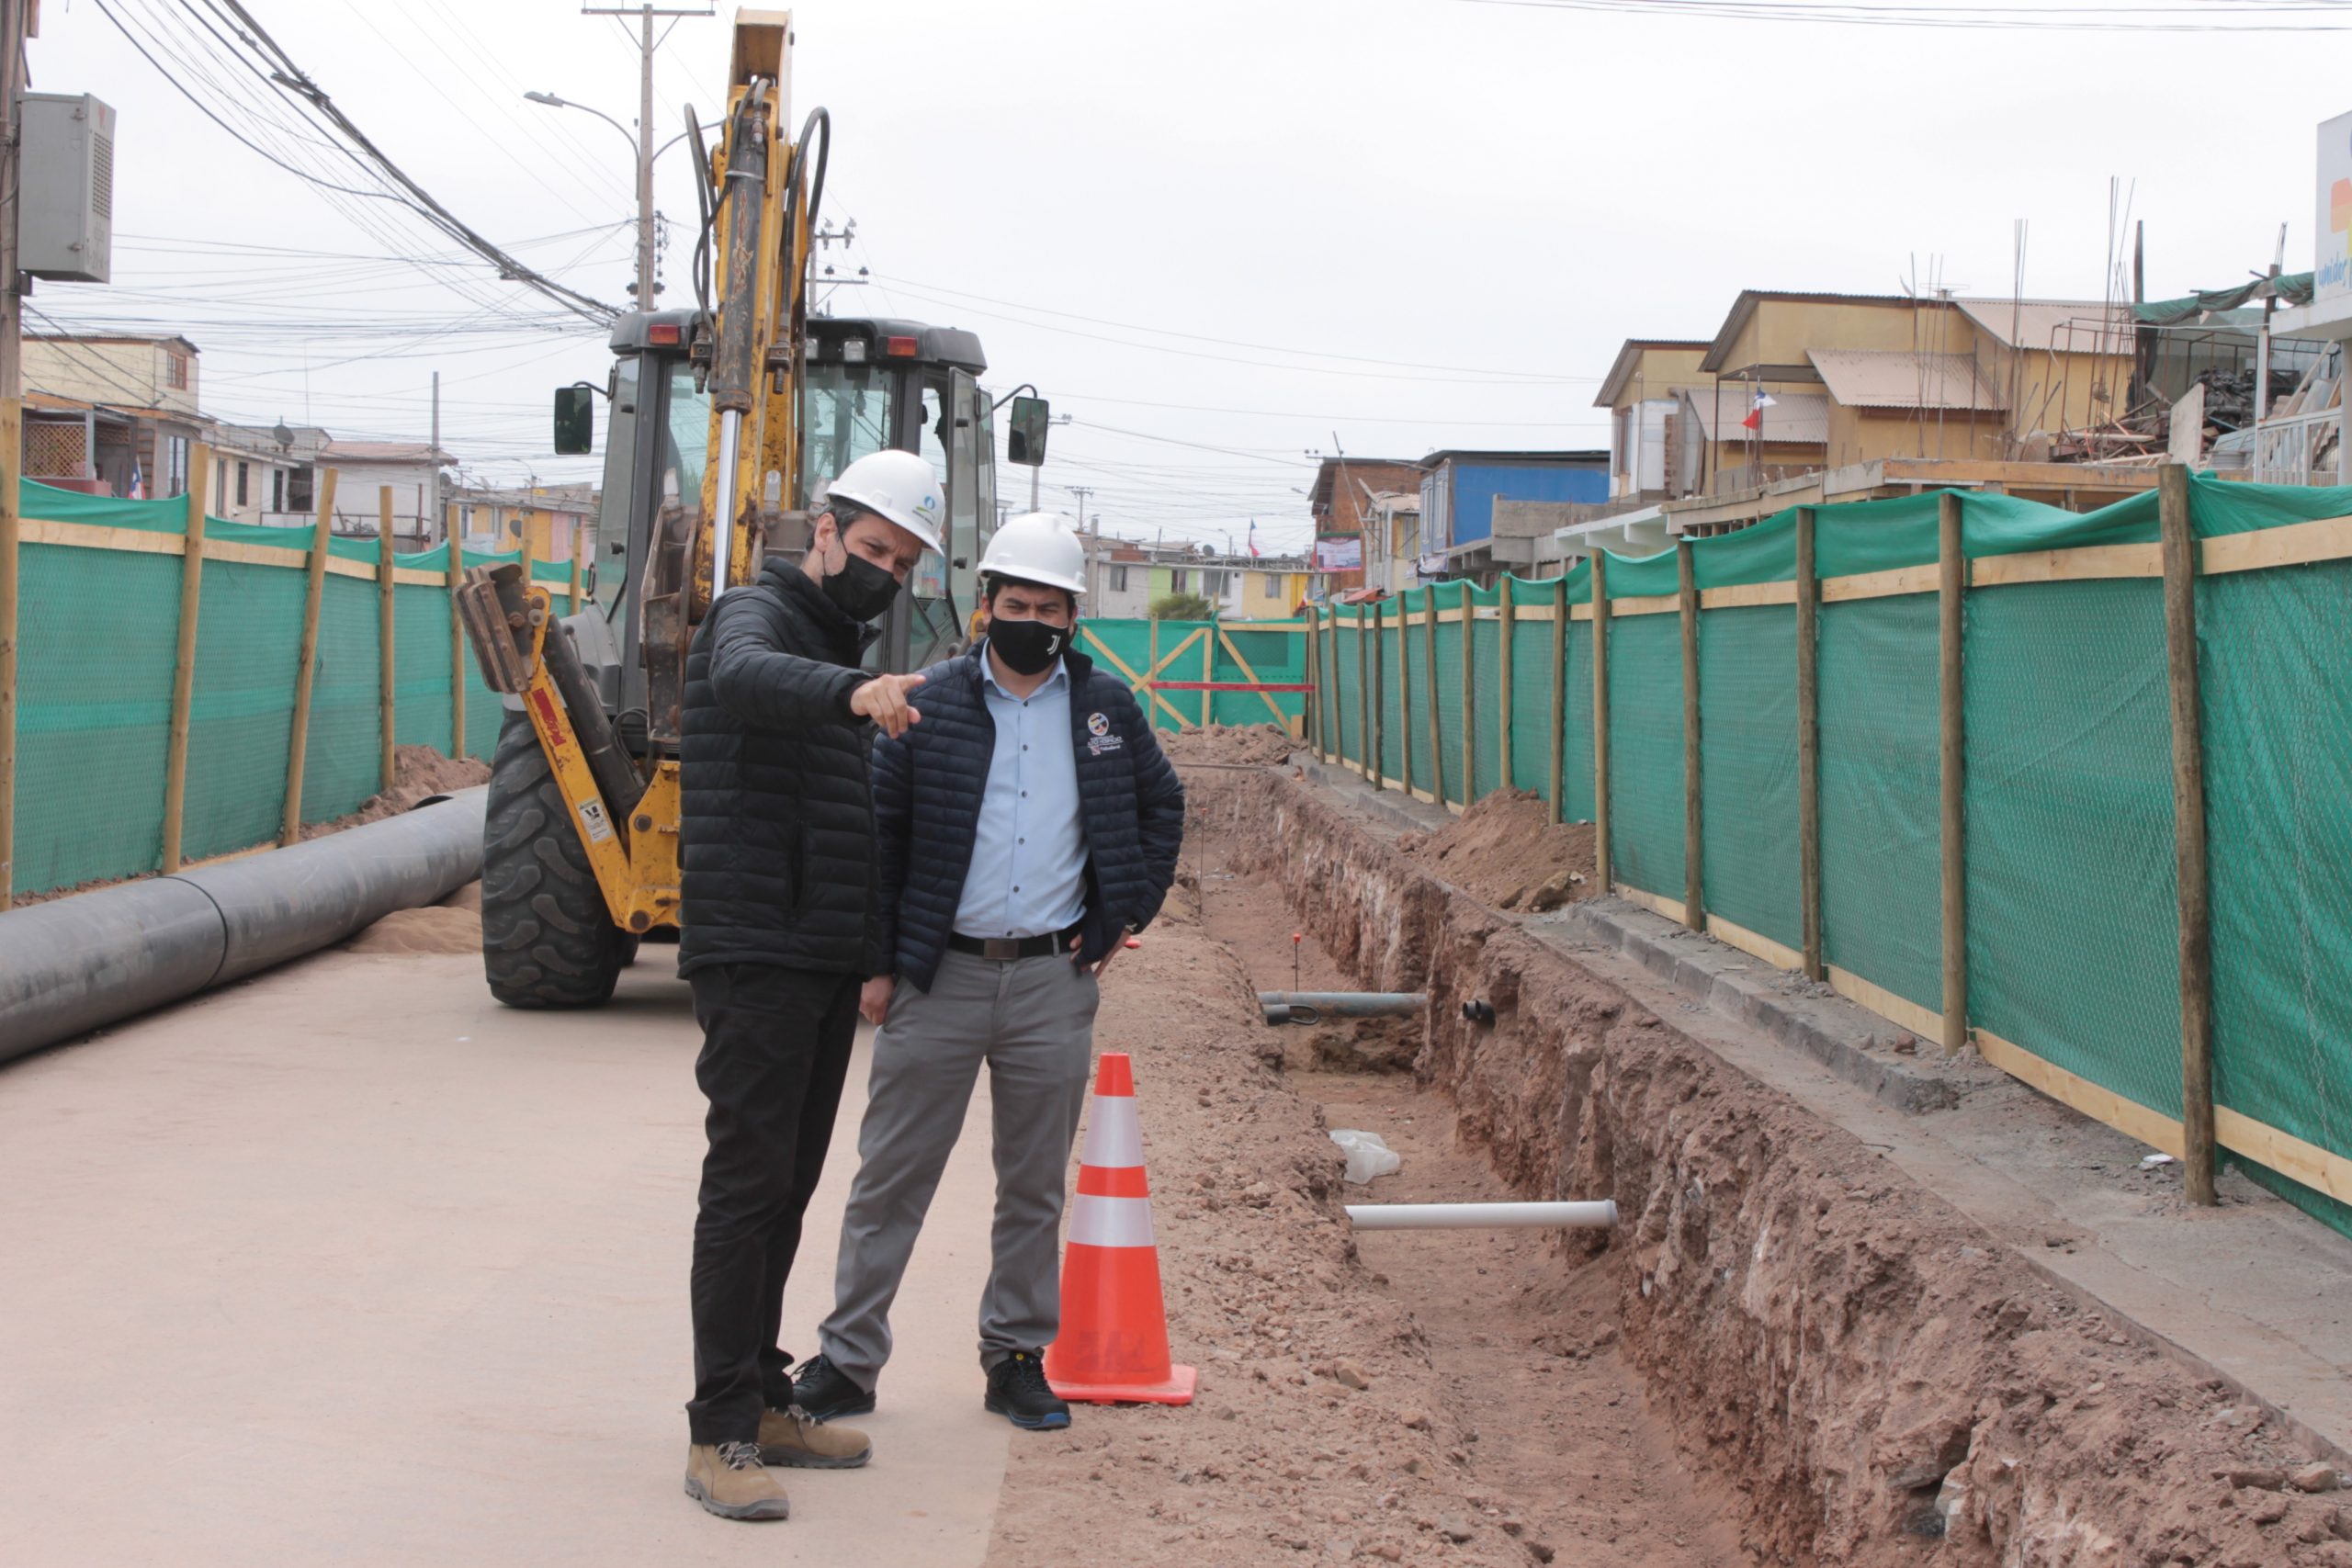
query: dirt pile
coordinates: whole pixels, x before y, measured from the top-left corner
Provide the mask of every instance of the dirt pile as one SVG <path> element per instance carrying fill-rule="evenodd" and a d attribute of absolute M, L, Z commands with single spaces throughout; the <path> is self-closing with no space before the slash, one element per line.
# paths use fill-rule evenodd
<path fill-rule="evenodd" d="M 1472 804 L 1460 817 L 1434 833 L 1409 833 L 1396 845 L 1400 852 L 1423 863 L 1434 874 L 1499 908 L 1536 913 L 1592 896 L 1596 892 L 1594 829 L 1590 823 L 1551 823 L 1547 803 L 1531 791 L 1499 791 Z"/>
<path fill-rule="evenodd" d="M 1161 731 L 1158 738 L 1163 750 L 1175 761 L 1240 765 L 1280 764 L 1303 745 L 1280 726 L 1268 723 L 1247 726 L 1215 725 L 1179 731 Z"/>
<path fill-rule="evenodd" d="M 429 745 L 405 745 L 395 748 L 393 786 L 368 799 L 350 815 L 304 827 L 300 836 L 306 841 L 353 827 L 401 815 L 429 796 L 487 784 L 491 771 L 488 762 L 473 758 L 452 759 Z"/>
<path fill-rule="evenodd" d="M 2286 1482 L 2311 1460 L 2249 1407 L 2124 1332 L 2125 1326 L 2023 1266 L 2018 1254 L 1854 1138 L 1728 1066 L 1671 1023 L 1488 908 L 1434 887 L 1425 856 L 1398 854 L 1313 792 L 1277 774 L 1233 774 L 1202 786 L 1202 803 L 1288 893 L 1304 919 L 1368 987 L 1431 990 L 1430 1032 L 1419 1070 L 1455 1100 L 1459 1127 L 1516 1190 L 1538 1198 L 1613 1196 L 1624 1216 L 1616 1233 L 1577 1242 L 1614 1293 L 1624 1351 L 1690 1459 L 1745 1495 L 1744 1544 L 1764 1561 L 1871 1564 L 1915 1562 L 1931 1539 L 1939 1563 L 2352 1565 L 2352 1512 Z M 1464 1021 L 1458 1004 L 1476 998 L 1494 1007 L 1492 1027 Z"/>

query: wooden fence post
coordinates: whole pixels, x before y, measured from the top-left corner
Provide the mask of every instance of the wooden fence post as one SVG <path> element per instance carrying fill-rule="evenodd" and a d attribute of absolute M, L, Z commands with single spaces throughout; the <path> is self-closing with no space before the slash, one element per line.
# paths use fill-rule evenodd
<path fill-rule="evenodd" d="M 466 661 L 468 651 L 457 596 L 464 580 L 462 540 L 456 530 L 445 527 L 452 671 L 451 675 L 452 741 L 449 755 L 456 760 L 466 756 L 467 739 L 466 716 Z"/>
<path fill-rule="evenodd" d="M 167 724 L 167 750 L 161 864 L 163 874 L 175 874 L 183 864 L 187 762 L 191 731 L 190 720 L 205 549 L 207 483 L 212 470 L 210 447 L 201 444 L 191 448 L 173 692 Z"/>
<path fill-rule="evenodd" d="M 2216 1137 L 2211 1061 L 2211 981 L 2208 870 L 2195 594 L 2198 559 L 2192 527 L 2189 472 L 2177 464 L 2159 469 L 2160 536 L 2163 568 L 2175 810 L 2185 1191 L 2189 1202 L 2215 1204 Z"/>
<path fill-rule="evenodd" d="M 1201 694 L 1201 725 L 1204 729 L 1212 723 L 1215 692 L 1207 688 L 1215 682 L 1215 660 L 1219 625 L 1213 615 L 1202 630 L 1203 657 L 1201 679 L 1204 688 Z"/>
<path fill-rule="evenodd" d="M 1465 578 L 1461 581 L 1461 694 L 1463 775 L 1463 799 L 1465 809 L 1479 797 L 1476 786 L 1476 726 L 1475 642 L 1476 606 L 1472 583 Z"/>
<path fill-rule="evenodd" d="M 389 486 L 379 486 L 379 558 L 378 565 L 379 669 L 379 789 L 390 791 L 395 780 L 396 724 L 395 719 L 396 684 L 395 633 L 396 565 L 393 535 L 392 489 Z"/>
<path fill-rule="evenodd" d="M 17 748 L 17 637 L 21 563 L 20 497 L 21 438 L 21 400 L 0 397 L 0 913 L 10 908 L 13 899 L 14 812 Z"/>
<path fill-rule="evenodd" d="M 1512 576 L 1506 570 L 1500 581 L 1498 642 L 1501 665 L 1498 694 L 1498 783 L 1506 791 L 1515 786 L 1513 740 L 1516 608 Z"/>
<path fill-rule="evenodd" d="M 1160 624 L 1160 617 L 1154 614 L 1148 619 L 1149 634 L 1148 658 L 1145 674 L 1146 694 L 1144 699 L 1147 712 L 1151 727 L 1157 728 L 1159 701 L 1157 695 Z"/>
<path fill-rule="evenodd" d="M 1947 1055 L 1959 1051 L 1968 1042 L 1964 785 L 1965 749 L 1962 654 L 1963 600 L 1968 572 L 1962 540 L 1962 500 L 1960 492 L 1947 490 L 1940 494 L 1939 513 L 1941 905 L 1942 1046 Z"/>
<path fill-rule="evenodd" d="M 1694 542 L 1685 536 L 1677 542 L 1678 592 L 1681 660 L 1685 840 L 1685 925 L 1699 932 L 1706 930 L 1703 899 L 1702 858 L 1703 807 L 1701 750 L 1701 722 L 1698 626 L 1699 599 L 1695 582 Z"/>
<path fill-rule="evenodd" d="M 1431 794 L 1436 804 L 1442 808 L 1447 803 L 1444 780 L 1442 712 L 1438 702 L 1437 646 L 1438 608 L 1433 584 L 1424 590 L 1424 692 L 1431 737 Z"/>
<path fill-rule="evenodd" d="M 1800 888 L 1804 972 L 1815 982 L 1826 980 L 1822 928 L 1822 894 L 1819 828 L 1819 735 L 1817 653 L 1819 584 L 1815 561 L 1815 516 L 1813 507 L 1797 508 L 1795 523 L 1796 678 Z"/>
<path fill-rule="evenodd" d="M 1396 622 L 1399 658 L 1400 762 L 1401 784 L 1408 798 L 1414 795 L 1413 745 L 1413 714 L 1410 645 L 1411 619 L 1401 594 L 1397 601 L 1399 612 Z"/>
<path fill-rule="evenodd" d="M 1555 825 L 1565 822 L 1565 726 L 1567 636 L 1571 618 L 1565 568 L 1560 577 L 1555 580 L 1554 596 L 1555 613 L 1552 651 L 1551 711 L 1549 766 L 1550 820 Z"/>
<path fill-rule="evenodd" d="M 1598 894 L 1608 895 L 1612 886 L 1610 796 L 1610 717 L 1608 657 L 1609 604 L 1606 583 L 1605 552 L 1597 549 L 1591 558 L 1593 705 L 1595 793 L 1595 873 Z"/>
<path fill-rule="evenodd" d="M 313 700 L 327 560 L 330 555 L 336 470 L 326 468 L 322 479 L 312 543 L 309 557 L 304 606 L 279 839 L 282 847 L 300 841 L 308 732 Z"/>

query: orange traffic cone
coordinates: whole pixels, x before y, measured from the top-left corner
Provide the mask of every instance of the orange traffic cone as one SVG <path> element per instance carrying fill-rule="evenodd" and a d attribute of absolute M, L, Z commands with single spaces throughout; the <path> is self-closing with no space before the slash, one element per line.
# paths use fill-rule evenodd
<path fill-rule="evenodd" d="M 1063 1258 L 1061 1333 L 1046 1349 L 1044 1369 L 1056 1393 L 1071 1402 L 1190 1404 L 1195 1392 L 1195 1369 L 1171 1363 L 1129 1055 L 1106 1052 L 1102 1057 Z"/>

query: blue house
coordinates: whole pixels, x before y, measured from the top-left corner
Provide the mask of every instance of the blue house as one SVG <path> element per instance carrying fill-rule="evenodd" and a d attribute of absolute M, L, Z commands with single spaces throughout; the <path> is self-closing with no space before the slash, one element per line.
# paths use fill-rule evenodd
<path fill-rule="evenodd" d="M 1421 514 L 1423 537 L 1459 560 L 1493 537 L 1494 505 L 1498 500 L 1599 504 L 1609 500 L 1611 457 L 1608 451 L 1508 451 L 1442 450 L 1424 458 Z"/>

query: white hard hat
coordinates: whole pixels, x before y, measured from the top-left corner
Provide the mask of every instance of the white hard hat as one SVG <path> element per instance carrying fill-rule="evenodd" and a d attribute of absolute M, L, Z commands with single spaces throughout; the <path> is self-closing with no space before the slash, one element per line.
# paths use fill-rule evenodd
<path fill-rule="evenodd" d="M 1064 514 L 1036 511 L 1013 516 L 994 533 L 978 569 L 983 578 L 992 575 L 1063 590 L 1081 595 L 1085 592 L 1085 550 L 1071 520 Z"/>
<path fill-rule="evenodd" d="M 929 461 L 917 454 L 893 449 L 869 454 L 852 462 L 826 489 L 826 502 L 846 502 L 874 513 L 914 535 L 928 550 L 944 553 L 942 531 L 944 506 L 943 489 Z"/>

